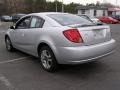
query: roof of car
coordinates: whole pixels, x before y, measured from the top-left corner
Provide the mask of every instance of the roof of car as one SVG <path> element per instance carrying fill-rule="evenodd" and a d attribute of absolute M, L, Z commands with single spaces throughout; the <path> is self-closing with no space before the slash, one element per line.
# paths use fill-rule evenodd
<path fill-rule="evenodd" d="M 50 14 L 69 14 L 67 13 L 55 12 L 43 12 L 39 13 L 32 13 L 28 15 L 39 15 L 37 16 L 41 15 L 45 15 L 46 16 Z"/>

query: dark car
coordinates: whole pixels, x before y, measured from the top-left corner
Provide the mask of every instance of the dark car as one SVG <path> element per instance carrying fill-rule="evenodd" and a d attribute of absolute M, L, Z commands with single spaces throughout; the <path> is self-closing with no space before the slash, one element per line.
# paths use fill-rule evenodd
<path fill-rule="evenodd" d="M 112 15 L 111 17 L 120 21 L 120 15 Z"/>
<path fill-rule="evenodd" d="M 0 17 L 1 21 L 6 22 L 8 22 L 12 20 L 12 17 L 11 17 L 7 15 L 3 15 L 2 17 L 1 15 L 1 19 Z"/>
<path fill-rule="evenodd" d="M 12 16 L 12 20 L 14 23 L 18 21 L 21 17 L 25 16 L 27 14 L 16 14 Z"/>

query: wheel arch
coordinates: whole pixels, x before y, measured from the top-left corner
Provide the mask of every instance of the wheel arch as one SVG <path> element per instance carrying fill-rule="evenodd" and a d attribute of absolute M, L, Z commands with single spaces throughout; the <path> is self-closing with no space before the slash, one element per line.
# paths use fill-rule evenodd
<path fill-rule="evenodd" d="M 8 36 L 9 38 L 9 35 L 7 34 L 5 34 L 5 41 Z"/>
<path fill-rule="evenodd" d="M 53 53 L 57 63 L 59 64 L 58 54 L 57 51 L 56 47 L 52 44 L 52 45 L 49 43 L 45 42 L 41 42 L 41 44 L 40 42 L 37 48 L 37 53 L 39 57 L 39 51 L 43 46 L 47 46 L 51 49 Z"/>
<path fill-rule="evenodd" d="M 37 52 L 39 53 L 39 50 L 44 46 L 48 46 L 49 48 L 49 45 L 43 42 L 39 43 L 39 44 L 37 48 Z"/>
<path fill-rule="evenodd" d="M 47 46 L 51 49 L 55 56 L 56 58 L 56 53 L 55 55 L 56 51 L 54 45 L 51 45 L 45 42 L 42 42 L 38 44 L 37 49 L 37 53 L 39 56 L 39 51 L 43 46 Z"/>

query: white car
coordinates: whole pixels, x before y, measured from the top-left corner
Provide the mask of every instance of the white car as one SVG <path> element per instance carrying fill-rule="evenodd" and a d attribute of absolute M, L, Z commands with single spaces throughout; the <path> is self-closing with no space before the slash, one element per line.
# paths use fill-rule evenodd
<path fill-rule="evenodd" d="M 94 17 L 90 19 L 95 23 L 101 23 L 101 22 L 98 18 Z"/>
<path fill-rule="evenodd" d="M 95 23 L 101 23 L 101 22 L 98 18 L 94 17 L 90 18 L 90 17 L 84 14 L 80 15 L 77 16 L 80 16 L 91 21 Z"/>
<path fill-rule="evenodd" d="M 8 51 L 13 51 L 14 49 L 15 48 L 32 55 L 38 57 L 41 63 L 41 65 L 45 70 L 50 72 L 55 70 L 57 68 L 58 64 L 79 64 L 92 61 L 102 57 L 110 54 L 114 51 L 115 45 L 115 40 L 111 38 L 110 27 L 107 25 L 98 25 L 88 20 L 76 15 L 65 13 L 52 13 L 46 12 L 48 13 L 35 13 L 27 15 L 23 17 L 17 22 L 15 26 L 11 26 L 11 27 L 7 32 L 5 35 L 5 39 L 6 47 Z"/>

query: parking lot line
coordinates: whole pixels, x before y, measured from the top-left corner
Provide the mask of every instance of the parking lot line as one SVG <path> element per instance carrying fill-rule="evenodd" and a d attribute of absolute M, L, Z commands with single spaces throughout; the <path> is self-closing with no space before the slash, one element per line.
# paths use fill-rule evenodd
<path fill-rule="evenodd" d="M 15 59 L 9 60 L 5 61 L 7 60 L 3 61 L 1 61 L 0 64 L 10 63 L 13 62 L 26 59 L 32 56 L 27 56 L 29 57 L 24 57 Z"/>
<path fill-rule="evenodd" d="M 0 33 L 5 33 L 7 31 L 1 30 L 0 29 Z"/>
<path fill-rule="evenodd" d="M 4 86 L 5 84 L 5 88 L 7 88 L 9 90 L 16 90 L 6 77 L 4 75 L 0 74 L 0 81 Z"/>

